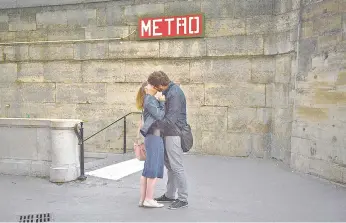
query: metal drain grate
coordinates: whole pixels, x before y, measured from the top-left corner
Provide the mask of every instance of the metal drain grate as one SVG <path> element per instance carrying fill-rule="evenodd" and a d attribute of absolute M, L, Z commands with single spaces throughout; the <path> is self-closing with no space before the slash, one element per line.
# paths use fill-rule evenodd
<path fill-rule="evenodd" d="M 45 213 L 43 214 L 37 214 L 23 215 L 19 216 L 19 222 L 51 222 L 52 220 L 52 215 L 49 213 Z"/>

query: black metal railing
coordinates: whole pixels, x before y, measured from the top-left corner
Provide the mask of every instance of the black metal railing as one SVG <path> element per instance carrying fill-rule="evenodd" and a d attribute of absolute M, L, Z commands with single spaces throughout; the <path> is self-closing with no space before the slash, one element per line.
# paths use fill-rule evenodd
<path fill-rule="evenodd" d="M 123 153 L 125 154 L 127 151 L 127 141 L 126 143 L 127 136 L 126 132 L 127 124 L 127 116 L 134 114 L 143 114 L 140 112 L 131 112 L 127 114 L 118 119 L 107 126 L 98 131 L 85 139 L 84 138 L 84 131 L 83 122 L 80 123 L 80 127 L 79 128 L 78 123 L 75 127 L 75 131 L 77 135 L 79 140 L 80 150 L 80 175 L 79 180 L 85 180 L 86 178 L 85 174 L 84 159 L 84 142 L 95 136 L 108 128 L 122 120 L 124 121 L 123 132 Z"/>

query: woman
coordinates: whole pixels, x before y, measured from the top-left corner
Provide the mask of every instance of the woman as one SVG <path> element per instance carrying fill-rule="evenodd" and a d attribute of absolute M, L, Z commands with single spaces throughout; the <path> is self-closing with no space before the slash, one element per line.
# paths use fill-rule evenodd
<path fill-rule="evenodd" d="M 161 130 L 158 128 L 157 121 L 162 120 L 165 114 L 164 100 L 164 96 L 156 97 L 157 91 L 145 81 L 140 88 L 137 94 L 136 103 L 138 109 L 143 111 L 142 122 L 142 126 L 140 129 L 141 134 L 145 137 L 144 142 L 146 150 L 146 158 L 140 182 L 140 198 L 139 207 L 146 207 L 159 208 L 165 206 L 155 201 L 153 197 L 155 185 L 158 178 L 163 178 L 164 166 L 164 147 L 163 140 L 161 136 Z"/>

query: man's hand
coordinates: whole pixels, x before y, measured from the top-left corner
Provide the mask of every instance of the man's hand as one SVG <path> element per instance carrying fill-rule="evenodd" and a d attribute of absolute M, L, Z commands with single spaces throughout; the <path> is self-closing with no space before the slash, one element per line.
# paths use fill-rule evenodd
<path fill-rule="evenodd" d="M 162 92 L 157 92 L 155 96 L 157 100 L 162 101 L 160 102 L 164 102 L 166 100 L 164 94 L 163 96 Z"/>
<path fill-rule="evenodd" d="M 155 96 L 155 95 L 157 92 L 158 91 L 151 86 L 152 85 L 147 85 L 145 88 L 145 93 L 147 94 L 151 94 L 149 95 Z"/>

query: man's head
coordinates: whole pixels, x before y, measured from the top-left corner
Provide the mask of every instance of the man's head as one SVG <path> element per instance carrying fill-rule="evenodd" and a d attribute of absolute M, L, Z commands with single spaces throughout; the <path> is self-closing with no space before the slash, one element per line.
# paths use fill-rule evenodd
<path fill-rule="evenodd" d="M 164 72 L 160 71 L 154 71 L 148 78 L 148 83 L 152 85 L 155 89 L 161 92 L 167 89 L 169 85 L 170 81 L 170 80 L 166 74 Z"/>

